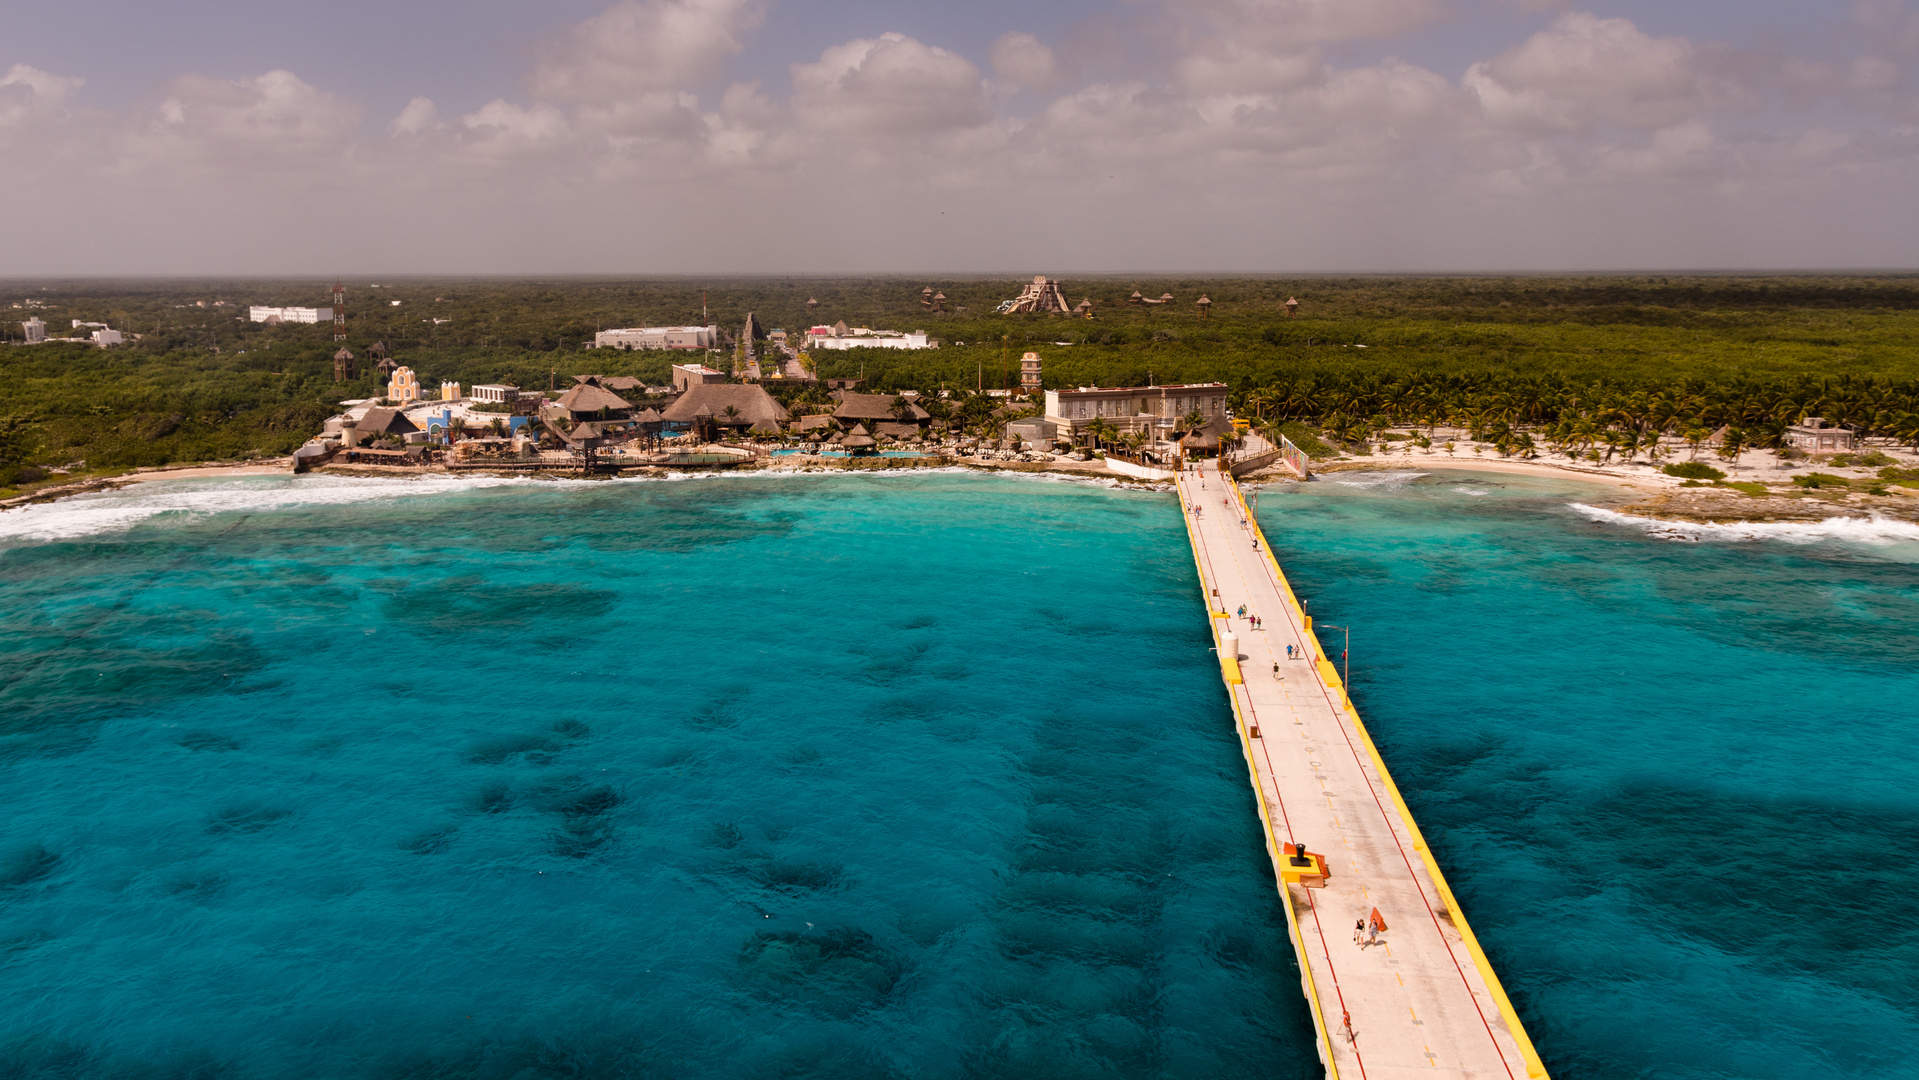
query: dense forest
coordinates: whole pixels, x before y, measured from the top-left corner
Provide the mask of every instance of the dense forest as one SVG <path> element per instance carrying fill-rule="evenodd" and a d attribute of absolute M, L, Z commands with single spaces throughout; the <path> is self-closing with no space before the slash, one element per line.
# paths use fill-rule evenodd
<path fill-rule="evenodd" d="M 676 354 L 584 350 L 598 328 L 713 322 L 737 334 L 751 312 L 761 326 L 796 331 L 821 322 L 931 332 L 939 350 L 826 352 L 812 358 L 822 377 L 864 376 L 876 390 L 978 390 L 1017 384 L 1020 353 L 1041 353 L 1047 386 L 1226 381 L 1243 416 L 1304 425 L 1328 439 L 1358 445 L 1392 427 L 1463 426 L 1520 453 L 1537 443 L 1598 445 L 1729 427 L 1739 441 L 1769 446 L 1786 424 L 1813 413 L 1906 441 L 1919 440 L 1919 275 L 1682 276 L 1065 279 L 1069 301 L 1093 300 L 1093 318 L 994 314 L 1024 283 L 1017 279 L 401 279 L 347 282 L 348 345 L 362 360 L 357 382 L 334 383 L 332 326 L 249 324 L 248 304 L 326 306 L 332 282 L 318 280 L 14 281 L 0 284 L 0 303 L 11 304 L 0 359 L 0 484 L 32 482 L 50 467 L 92 472 L 141 465 L 285 455 L 347 399 L 378 396 L 365 354 L 381 341 L 430 388 L 447 379 L 564 387 L 576 373 L 627 374 L 663 383 Z M 20 321 L 38 315 L 60 336 L 74 320 L 107 323 L 131 336 L 128 344 L 103 350 L 75 342 L 22 346 Z M 946 311 L 922 306 L 925 287 L 945 293 Z M 1134 294 L 1174 297 L 1163 305 L 1128 303 Z"/>

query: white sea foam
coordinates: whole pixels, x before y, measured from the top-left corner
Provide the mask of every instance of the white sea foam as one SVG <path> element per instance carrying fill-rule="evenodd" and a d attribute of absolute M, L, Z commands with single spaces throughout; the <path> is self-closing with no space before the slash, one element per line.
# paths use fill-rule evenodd
<path fill-rule="evenodd" d="M 1389 471 L 1343 473 L 1331 474 L 1341 478 L 1331 481 L 1339 485 L 1366 488 L 1390 488 L 1401 487 L 1418 478 L 1429 475 L 1425 472 L 1410 470 L 1393 470 Z"/>
<path fill-rule="evenodd" d="M 1814 522 L 1767 522 L 1701 523 L 1662 520 L 1636 516 L 1579 503 L 1571 503 L 1572 509 L 1596 522 L 1639 528 L 1655 538 L 1684 542 L 1750 542 L 1771 540 L 1794 544 L 1810 544 L 1835 541 L 1879 546 L 1896 545 L 1919 545 L 1919 524 L 1875 514 L 1869 517 L 1833 517 Z"/>
<path fill-rule="evenodd" d="M 902 478 L 935 474 L 973 474 L 977 471 L 959 465 L 862 471 L 832 469 L 722 470 L 667 471 L 663 475 L 622 477 L 592 480 L 544 477 L 475 475 L 461 476 L 433 475 L 415 477 L 279 476 L 145 482 L 110 491 L 76 496 L 0 512 L 0 543 L 62 541 L 130 529 L 155 518 L 273 510 L 310 506 L 336 506 L 384 500 L 437 497 L 489 488 L 551 486 L 579 489 L 610 483 L 650 483 L 811 476 Z M 1047 472 L 1007 471 L 997 474 L 1037 482 L 1067 483 L 1108 488 L 1158 490 L 1124 482 L 1123 478 Z"/>
<path fill-rule="evenodd" d="M 547 483 L 584 484 L 590 481 L 557 481 L 507 477 L 467 477 L 429 476 L 414 478 L 298 477 L 282 476 L 146 482 L 107 492 L 88 494 L 0 512 L 0 541 L 57 541 L 126 530 L 154 518 L 169 515 L 192 516 L 310 506 L 343 505 L 380 500 L 441 496 L 491 487 Z"/>

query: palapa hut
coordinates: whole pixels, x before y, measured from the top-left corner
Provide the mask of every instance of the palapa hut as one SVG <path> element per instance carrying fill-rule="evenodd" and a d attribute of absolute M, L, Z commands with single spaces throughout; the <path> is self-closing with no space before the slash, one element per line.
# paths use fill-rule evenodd
<path fill-rule="evenodd" d="M 763 422 L 779 425 L 790 420 L 790 413 L 759 385 L 718 383 L 689 385 L 681 396 L 664 410 L 661 417 L 667 425 L 682 429 L 694 428 L 703 420 L 716 428 L 746 431 Z"/>
<path fill-rule="evenodd" d="M 345 446 L 351 447 L 380 438 L 389 437 L 401 438 L 421 431 L 402 411 L 386 408 L 371 408 L 356 421 L 348 421 L 342 425 Z"/>
<path fill-rule="evenodd" d="M 871 437 L 862 425 L 855 425 L 847 434 L 838 440 L 838 445 L 852 453 L 857 454 L 863 452 L 871 453 L 876 444 L 876 440 Z"/>
<path fill-rule="evenodd" d="M 597 419 L 624 419 L 631 416 L 634 405 L 589 379 L 578 383 L 561 395 L 556 404 L 570 418 L 577 421 Z"/>
<path fill-rule="evenodd" d="M 1230 438 L 1233 431 L 1231 423 L 1222 417 L 1215 417 L 1202 427 L 1191 431 L 1179 440 L 1179 446 L 1188 453 L 1198 453 L 1218 452 L 1222 445 L 1222 440 Z"/>
<path fill-rule="evenodd" d="M 873 431 L 876 436 L 903 441 L 917 441 L 922 436 L 922 429 L 917 425 L 908 423 L 888 422 L 880 422 L 873 425 Z"/>

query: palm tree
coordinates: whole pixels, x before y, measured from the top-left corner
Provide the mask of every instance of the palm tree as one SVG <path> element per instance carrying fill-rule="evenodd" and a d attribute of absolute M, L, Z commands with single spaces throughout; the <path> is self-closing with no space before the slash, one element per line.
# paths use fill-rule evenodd
<path fill-rule="evenodd" d="M 1108 424 L 1104 418 L 1096 418 L 1088 425 L 1087 432 L 1092 439 L 1095 449 L 1099 448 L 1101 444 L 1115 433 L 1114 429 Z"/>

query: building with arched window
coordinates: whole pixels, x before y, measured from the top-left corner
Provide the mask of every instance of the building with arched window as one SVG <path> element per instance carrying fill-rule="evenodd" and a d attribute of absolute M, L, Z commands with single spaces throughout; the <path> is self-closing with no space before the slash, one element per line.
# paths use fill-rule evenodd
<path fill-rule="evenodd" d="M 389 385 L 387 396 L 402 406 L 421 400 L 420 387 L 417 377 L 410 367 L 400 366 L 394 370 Z"/>

